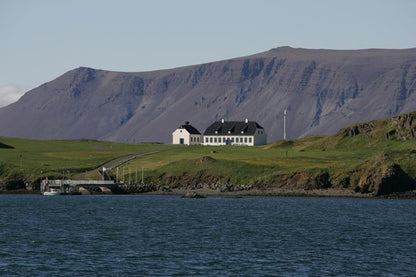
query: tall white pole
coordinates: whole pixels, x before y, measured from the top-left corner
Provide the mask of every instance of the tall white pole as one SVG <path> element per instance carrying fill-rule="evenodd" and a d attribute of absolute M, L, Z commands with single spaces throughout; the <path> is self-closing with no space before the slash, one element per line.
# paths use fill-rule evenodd
<path fill-rule="evenodd" d="M 284 125 L 284 128 L 283 139 L 286 140 L 286 116 L 287 112 L 285 108 L 284 113 L 284 123 L 283 121 Z"/>

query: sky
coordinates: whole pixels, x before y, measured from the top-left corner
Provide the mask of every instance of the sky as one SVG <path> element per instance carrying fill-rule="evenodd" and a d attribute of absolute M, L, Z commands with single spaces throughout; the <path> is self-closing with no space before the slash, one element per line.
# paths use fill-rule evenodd
<path fill-rule="evenodd" d="M 416 47 L 416 1 L 412 0 L 267 0 L 174 0 L 135 0 L 73 0 L 69 1 L 47 0 L 0 0 L 0 107 L 16 101 L 23 93 L 44 83 L 52 80 L 72 69 L 82 66 L 108 70 L 138 72 L 192 65 L 254 54 L 281 46 L 305 48 L 347 49 L 386 48 L 404 49 Z"/>

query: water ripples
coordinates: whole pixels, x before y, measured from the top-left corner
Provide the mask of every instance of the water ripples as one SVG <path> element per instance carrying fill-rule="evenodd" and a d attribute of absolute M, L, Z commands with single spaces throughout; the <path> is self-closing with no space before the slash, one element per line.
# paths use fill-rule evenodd
<path fill-rule="evenodd" d="M 416 244 L 416 201 L 405 200 L 338 199 L 322 198 L 267 198 L 257 197 L 237 198 L 211 197 L 204 199 L 185 199 L 175 196 L 120 196 L 114 195 L 45 197 L 30 195 L 1 195 L 0 219 L 0 275 L 105 275 L 124 276 L 133 275 L 164 276 L 168 275 L 239 276 L 265 275 L 300 276 L 414 275 Z"/>

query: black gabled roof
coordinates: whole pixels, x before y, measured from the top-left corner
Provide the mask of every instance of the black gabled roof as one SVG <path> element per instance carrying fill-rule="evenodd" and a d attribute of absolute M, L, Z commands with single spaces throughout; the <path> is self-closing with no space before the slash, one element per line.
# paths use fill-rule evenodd
<path fill-rule="evenodd" d="M 187 124 L 181 125 L 179 128 L 185 129 L 187 131 L 191 134 L 200 135 L 201 133 L 194 127 L 188 123 Z"/>
<path fill-rule="evenodd" d="M 247 123 L 244 121 L 217 121 L 213 123 L 205 130 L 204 135 L 254 135 L 254 134 L 257 129 L 264 129 L 264 128 L 254 121 L 250 121 Z"/>

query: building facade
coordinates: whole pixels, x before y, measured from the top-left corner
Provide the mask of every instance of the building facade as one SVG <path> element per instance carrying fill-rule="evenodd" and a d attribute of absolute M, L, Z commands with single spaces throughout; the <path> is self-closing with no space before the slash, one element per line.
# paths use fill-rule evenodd
<path fill-rule="evenodd" d="M 239 145 L 244 146 L 265 145 L 267 142 L 267 134 L 263 127 L 254 121 L 250 121 L 247 119 L 244 121 L 227 121 L 223 120 L 214 122 L 206 129 L 203 135 L 203 145 L 210 145 L 214 146 L 227 145 Z"/>
<path fill-rule="evenodd" d="M 191 145 L 198 145 L 202 144 L 202 136 L 200 132 L 187 121 L 184 125 L 179 126 L 172 134 L 172 144 Z"/>

